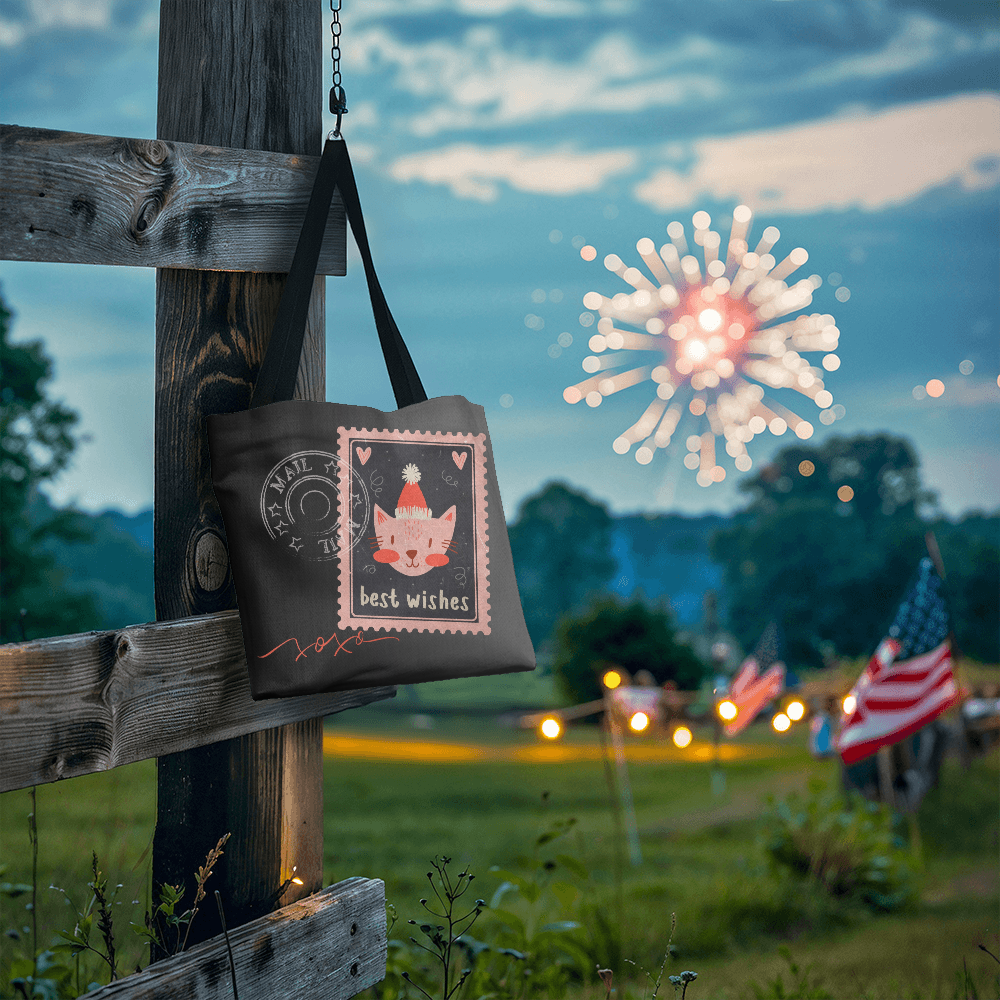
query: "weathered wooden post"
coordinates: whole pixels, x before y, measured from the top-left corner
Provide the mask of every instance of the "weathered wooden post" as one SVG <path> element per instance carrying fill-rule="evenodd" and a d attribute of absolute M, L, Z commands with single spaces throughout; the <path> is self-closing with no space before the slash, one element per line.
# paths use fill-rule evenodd
<path fill-rule="evenodd" d="M 245 408 L 274 318 L 285 275 L 158 269 L 156 288 L 155 600 L 157 621 L 235 608 L 235 595 L 223 540 L 224 531 L 212 489 L 204 417 Z M 221 834 L 233 833 L 212 888 L 221 890 L 232 927 L 322 888 L 323 869 L 322 719 L 317 718 L 158 758 L 158 809 L 153 858 L 153 882 L 193 885 L 193 874 Z M 315 0 L 161 0 L 157 137 L 166 140 L 318 156 L 322 141 L 322 5 Z M 296 398 L 324 399 L 324 279 L 317 279 Z M 204 907 L 192 932 L 192 942 L 220 932 L 215 907 Z M 191 212 L 184 224 L 192 229 L 212 226 L 212 217 Z M 293 876 L 299 878 L 279 896 L 278 889 Z"/>
<path fill-rule="evenodd" d="M 391 687 L 252 702 L 222 527 L 211 484 L 204 421 L 207 414 L 246 408 L 301 223 L 321 147 L 322 5 L 316 0 L 162 0 L 158 141 L 87 135 L 0 124 L 0 259 L 158 267 L 156 324 L 155 575 L 157 623 L 0 646 L 0 792 L 158 758 L 158 815 L 153 862 L 153 880 L 188 886 L 207 852 L 226 831 L 233 835 L 211 884 L 225 901 L 240 995 L 255 1000 L 350 997 L 384 977 L 386 956 L 384 887 L 378 879 L 351 877 L 322 891 L 322 716 L 395 694 Z M 179 996 L 215 1000 L 232 995 L 223 940 L 217 913 L 203 903 L 186 952 L 103 988 L 95 997 Z M 317 281 L 296 392 L 300 398 L 324 398 L 323 281 Z M 322 274 L 343 274 L 346 233 L 342 209 L 334 202 L 320 259 Z"/>

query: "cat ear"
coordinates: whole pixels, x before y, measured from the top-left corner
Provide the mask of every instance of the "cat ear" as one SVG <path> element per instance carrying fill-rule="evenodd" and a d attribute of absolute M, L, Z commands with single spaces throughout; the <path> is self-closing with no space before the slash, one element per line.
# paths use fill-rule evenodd
<path fill-rule="evenodd" d="M 456 506 L 452 505 L 444 514 L 440 516 L 439 520 L 454 522 L 456 513 Z"/>
<path fill-rule="evenodd" d="M 374 507 L 375 519 L 375 524 L 378 525 L 385 523 L 392 519 L 377 503 Z"/>

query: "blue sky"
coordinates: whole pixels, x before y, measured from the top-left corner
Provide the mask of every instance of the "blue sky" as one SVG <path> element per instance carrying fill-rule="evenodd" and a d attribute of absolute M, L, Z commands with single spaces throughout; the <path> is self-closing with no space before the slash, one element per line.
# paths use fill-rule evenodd
<path fill-rule="evenodd" d="M 707 211 L 725 243 L 736 204 L 754 209 L 751 247 L 767 225 L 781 230 L 774 256 L 805 246 L 810 258 L 796 278 L 815 275 L 811 310 L 835 316 L 842 365 L 824 377 L 839 419 L 821 425 L 814 402 L 784 389 L 773 398 L 813 421 L 815 444 L 830 434 L 889 432 L 911 438 L 945 513 L 997 508 L 1000 495 L 1000 337 L 998 219 L 1000 179 L 1000 97 L 997 92 L 1000 28 L 994 3 L 934 0 L 343 0 L 343 75 L 351 109 L 344 122 L 382 282 L 430 395 L 459 393 L 486 406 L 507 514 L 544 482 L 557 477 L 586 490 L 616 511 L 729 511 L 743 503 L 732 459 L 720 453 L 726 480 L 703 489 L 684 465 L 687 438 L 702 429 L 686 414 L 667 449 L 643 466 L 610 446 L 651 400 L 650 382 L 608 396 L 597 409 L 563 402 L 563 388 L 580 381 L 596 314 L 582 306 L 584 293 L 633 290 L 601 264 L 611 252 L 641 269 L 637 239 L 668 243 L 667 223 L 681 221 L 691 241 L 693 213 Z M 0 262 L 2 291 L 16 313 L 15 340 L 43 337 L 57 364 L 53 392 L 78 410 L 91 437 L 51 494 L 89 509 L 139 510 L 152 504 L 154 275 L 147 270 Z M 23 125 L 138 137 L 155 136 L 157 4 L 146 0 L 0 0 L 0 120 Z M 328 278 L 328 399 L 394 408 L 372 325 L 360 263 L 353 255 L 348 278 Z M 759 435 L 747 446 L 756 470 L 794 436 Z M 945 384 L 939 399 L 913 393 L 932 378 Z M 582 245 L 595 247 L 596 261 L 581 260 Z"/>

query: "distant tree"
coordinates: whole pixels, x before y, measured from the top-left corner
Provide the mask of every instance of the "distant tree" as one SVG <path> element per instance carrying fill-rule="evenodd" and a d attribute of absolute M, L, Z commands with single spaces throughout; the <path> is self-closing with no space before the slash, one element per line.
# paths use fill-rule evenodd
<path fill-rule="evenodd" d="M 45 384 L 52 378 L 52 364 L 40 341 L 17 344 L 10 343 L 11 312 L 0 295 L 0 554 L 0 642 L 22 641 L 21 608 L 27 611 L 23 623 L 27 639 L 69 633 L 95 627 L 99 617 L 95 601 L 88 595 L 66 591 L 54 557 L 44 547 L 47 540 L 83 541 L 88 538 L 84 518 L 74 510 L 57 510 L 36 523 L 28 513 L 35 493 L 43 482 L 53 480 L 67 465 L 79 439 L 74 431 L 79 415 L 45 396 Z"/>
<path fill-rule="evenodd" d="M 617 566 L 612 553 L 613 521 L 605 506 L 562 483 L 554 482 L 546 485 L 540 492 L 525 500 L 509 532 L 516 576 L 529 632 L 536 649 L 547 639 L 556 621 L 564 615 L 581 607 L 590 596 L 607 586 Z"/>
<path fill-rule="evenodd" d="M 924 548 L 925 521 L 920 516 L 934 498 L 921 484 L 917 454 L 906 440 L 882 434 L 849 438 L 833 437 L 817 447 L 798 444 L 781 450 L 771 464 L 740 485 L 751 497 L 748 507 L 734 517 L 730 527 L 715 534 L 711 547 L 713 558 L 724 566 L 730 627 L 747 649 L 751 647 L 771 619 L 776 617 L 784 629 L 788 658 L 797 665 L 821 665 L 823 645 L 832 642 L 839 653 L 854 656 L 870 652 L 885 628 Z"/>
<path fill-rule="evenodd" d="M 962 654 L 986 663 L 1000 663 L 1000 515 L 970 514 L 955 523 L 939 520 L 932 525 L 941 553 L 946 573 L 945 586 L 953 621 L 957 646 Z"/>
<path fill-rule="evenodd" d="M 553 639 L 553 671 L 565 695 L 575 702 L 585 702 L 602 697 L 598 674 L 605 665 L 614 664 L 634 675 L 640 670 L 648 670 L 659 684 L 672 680 L 682 689 L 696 689 L 706 670 L 689 646 L 678 642 L 671 613 L 665 606 L 650 606 L 638 597 L 627 601 L 613 594 L 598 597 L 585 611 L 564 617 L 556 626 Z"/>

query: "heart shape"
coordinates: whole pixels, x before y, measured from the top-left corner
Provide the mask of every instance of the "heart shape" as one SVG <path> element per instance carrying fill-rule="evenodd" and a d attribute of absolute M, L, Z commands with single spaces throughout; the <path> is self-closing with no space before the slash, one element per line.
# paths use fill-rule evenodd
<path fill-rule="evenodd" d="M 459 470 L 463 469 L 467 456 L 467 452 L 462 452 L 452 451 L 452 457 Z"/>
<path fill-rule="evenodd" d="M 363 449 L 359 446 L 356 449 L 356 453 L 362 465 L 366 464 L 370 456 L 371 452 L 370 446 Z"/>

